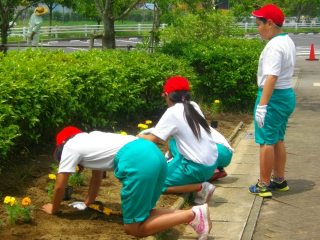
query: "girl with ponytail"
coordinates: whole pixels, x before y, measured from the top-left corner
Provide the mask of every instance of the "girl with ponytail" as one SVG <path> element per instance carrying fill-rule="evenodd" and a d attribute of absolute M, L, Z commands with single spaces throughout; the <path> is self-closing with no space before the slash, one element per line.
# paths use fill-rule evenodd
<path fill-rule="evenodd" d="M 169 149 L 173 158 L 168 164 L 168 172 L 163 192 L 170 193 L 180 193 L 197 191 L 197 197 L 194 202 L 197 204 L 203 204 L 209 201 L 216 187 L 206 181 L 211 178 L 218 166 L 222 165 L 218 161 L 218 147 L 211 134 L 214 130 L 210 128 L 206 121 L 202 112 L 197 104 L 191 100 L 190 88 L 188 80 L 182 77 L 172 77 L 165 83 L 163 95 L 169 107 L 157 124 L 155 128 L 138 134 L 140 137 L 151 141 L 157 143 L 160 139 L 166 141 L 170 135 L 174 137 L 169 142 Z M 224 153 L 222 158 L 224 167 L 230 163 L 233 152 L 226 149 L 230 153 L 226 158 Z"/>

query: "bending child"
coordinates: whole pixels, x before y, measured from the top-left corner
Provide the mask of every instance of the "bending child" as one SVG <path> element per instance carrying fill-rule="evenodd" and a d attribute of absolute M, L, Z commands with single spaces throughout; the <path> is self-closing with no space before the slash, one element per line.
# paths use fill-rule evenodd
<path fill-rule="evenodd" d="M 136 237 L 142 237 L 154 234 L 173 227 L 179 224 L 188 223 L 198 234 L 200 239 L 206 240 L 212 226 L 209 210 L 207 204 L 196 206 L 189 210 L 181 210 L 153 209 L 161 194 L 167 173 L 167 163 L 165 158 L 156 145 L 149 141 L 132 136 L 96 131 L 86 133 L 74 127 L 67 127 L 58 133 L 56 140 L 57 144 L 55 155 L 59 162 L 59 171 L 54 189 L 53 202 L 43 206 L 42 210 L 49 214 L 54 214 L 58 212 L 69 177 L 75 172 L 78 165 L 92 169 L 92 175 L 86 200 L 75 205 L 79 210 L 84 210 L 88 204 L 94 203 L 98 193 L 102 180 L 103 171 L 114 169 L 115 176 L 122 182 L 123 186 L 121 190 L 121 203 L 123 215 L 124 229 L 127 233 Z"/>
<path fill-rule="evenodd" d="M 197 204 L 203 204 L 209 201 L 216 187 L 207 182 L 212 176 L 219 165 L 218 158 L 220 153 L 221 160 L 226 162 L 222 166 L 227 166 L 231 160 L 232 152 L 221 145 L 216 144 L 211 134 L 212 130 L 208 125 L 201 110 L 197 104 L 191 100 L 189 83 L 184 77 L 172 77 L 165 83 L 163 95 L 169 107 L 159 121 L 154 129 L 149 129 L 149 134 L 140 134 L 138 136 L 156 143 L 160 140 L 166 141 L 169 136 L 173 136 L 169 143 L 169 147 L 173 158 L 168 164 L 168 173 L 163 190 L 166 193 L 181 193 L 197 191 L 197 197 L 194 202 Z M 226 150 L 226 158 L 224 158 L 222 152 Z"/>

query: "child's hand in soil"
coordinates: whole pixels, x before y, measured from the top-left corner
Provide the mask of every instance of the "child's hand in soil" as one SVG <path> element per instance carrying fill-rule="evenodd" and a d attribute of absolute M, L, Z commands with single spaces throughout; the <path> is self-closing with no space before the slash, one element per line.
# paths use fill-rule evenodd
<path fill-rule="evenodd" d="M 43 211 L 49 214 L 54 214 L 52 210 L 53 210 L 53 204 L 49 203 L 47 204 L 45 204 L 42 208 Z"/>

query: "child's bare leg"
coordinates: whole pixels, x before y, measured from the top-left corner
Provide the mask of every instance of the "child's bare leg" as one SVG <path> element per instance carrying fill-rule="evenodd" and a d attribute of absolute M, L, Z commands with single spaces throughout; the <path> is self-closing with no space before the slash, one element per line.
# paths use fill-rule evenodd
<path fill-rule="evenodd" d="M 270 179 L 273 167 L 274 159 L 274 145 L 269 145 L 263 144 L 265 145 L 260 145 L 260 182 L 269 184 L 270 183 Z"/>
<path fill-rule="evenodd" d="M 131 224 L 124 224 L 124 228 L 127 233 L 136 237 L 142 237 L 152 235 L 156 233 L 160 232 L 173 227 L 180 224 L 192 222 L 194 215 L 191 208 L 190 210 L 177 210 L 155 209 L 151 210 L 150 215 L 145 221 L 137 223 L 135 222 Z"/>
<path fill-rule="evenodd" d="M 194 183 L 196 184 L 191 184 L 179 186 L 174 186 L 168 187 L 166 191 L 164 192 L 167 193 L 180 193 L 193 192 L 198 191 L 202 184 L 203 183 Z"/>
<path fill-rule="evenodd" d="M 287 156 L 284 142 L 281 140 L 280 140 L 275 144 L 274 151 L 274 155 L 275 153 L 274 160 L 274 167 L 273 165 L 274 171 L 274 177 L 279 177 L 284 178 L 286 161 Z"/>

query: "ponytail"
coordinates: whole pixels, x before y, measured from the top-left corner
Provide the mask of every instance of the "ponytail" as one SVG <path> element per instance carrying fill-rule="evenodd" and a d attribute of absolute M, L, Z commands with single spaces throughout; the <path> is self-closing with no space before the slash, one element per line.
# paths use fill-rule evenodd
<path fill-rule="evenodd" d="M 203 116 L 199 114 L 199 113 L 190 102 L 191 98 L 191 95 L 189 91 L 175 91 L 170 93 L 169 94 L 169 98 L 172 103 L 183 103 L 184 109 L 184 116 L 188 123 L 193 133 L 198 140 L 202 137 L 201 136 L 200 126 L 202 126 L 206 132 L 210 134 L 211 132 L 210 128 Z"/>

